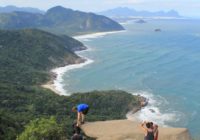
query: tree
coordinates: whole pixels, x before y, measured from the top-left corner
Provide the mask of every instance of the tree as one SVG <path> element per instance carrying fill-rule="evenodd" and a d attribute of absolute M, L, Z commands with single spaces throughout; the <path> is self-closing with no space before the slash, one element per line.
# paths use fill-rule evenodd
<path fill-rule="evenodd" d="M 16 138 L 17 134 L 19 134 L 20 128 L 23 126 L 19 126 L 21 125 L 16 121 L 12 115 L 4 111 L 0 110 L 0 140 L 12 140 Z"/>
<path fill-rule="evenodd" d="M 63 139 L 61 134 L 62 132 L 61 128 L 57 123 L 55 118 L 53 117 L 49 118 L 51 119 L 39 118 L 41 119 L 36 119 L 32 121 L 26 126 L 25 131 L 16 139 L 19 140 L 61 140 Z"/>

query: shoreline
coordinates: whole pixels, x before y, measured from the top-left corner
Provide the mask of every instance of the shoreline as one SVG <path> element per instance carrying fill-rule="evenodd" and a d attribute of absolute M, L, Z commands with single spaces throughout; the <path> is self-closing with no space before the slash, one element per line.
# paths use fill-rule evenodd
<path fill-rule="evenodd" d="M 141 110 L 148 105 L 149 101 L 148 98 L 142 95 L 138 95 L 140 94 L 136 95 L 133 96 L 137 96 L 137 99 L 139 103 L 139 106 L 137 106 L 133 107 L 133 109 L 126 113 L 126 119 L 132 121 L 140 122 L 140 120 L 133 116 L 134 114 Z"/>
<path fill-rule="evenodd" d="M 136 111 L 130 110 L 132 111 L 126 113 L 126 118 L 129 120 L 139 120 L 137 121 L 147 120 L 155 122 L 158 122 L 159 125 L 165 125 L 165 122 L 173 120 L 175 118 L 175 114 L 173 113 L 169 113 L 169 112 L 162 114 L 156 103 L 157 103 L 155 98 L 152 94 L 145 91 L 141 91 L 134 93 L 132 93 L 132 91 L 129 92 L 133 94 L 134 95 L 138 95 L 138 94 L 149 99 L 150 99 L 148 106 L 144 107 L 146 108 L 134 109 L 138 111 Z M 72 94 L 66 90 L 68 89 L 64 89 L 64 84 L 63 86 L 64 79 L 62 78 L 64 74 L 71 70 L 79 68 L 81 68 L 94 62 L 94 61 L 81 55 L 82 52 L 87 51 L 91 51 L 92 49 L 86 45 L 87 49 L 79 51 L 74 52 L 85 61 L 82 64 L 79 60 L 79 63 L 67 65 L 63 67 L 59 67 L 51 70 L 50 73 L 52 73 L 52 79 L 45 84 L 44 85 L 40 85 L 44 88 L 49 89 L 55 93 L 56 94 L 62 96 L 69 96 Z M 88 34 L 79 36 L 75 36 L 74 38 L 79 40 L 80 41 L 89 41 L 86 39 L 90 39 L 106 36 L 104 35 L 122 32 L 126 32 L 123 30 L 123 31 L 109 32 L 103 32 L 91 34 Z M 159 123 L 158 121 L 159 119 Z"/>
<path fill-rule="evenodd" d="M 51 75 L 56 75 L 51 77 L 53 78 L 45 84 L 41 85 L 44 88 L 49 89 L 55 93 L 56 94 L 62 96 L 62 95 L 67 96 L 68 96 L 71 94 L 67 92 L 64 88 L 62 83 L 63 81 L 63 75 L 71 70 L 72 70 L 84 67 L 85 66 L 94 62 L 94 61 L 88 58 L 84 57 L 81 54 L 80 56 L 80 52 L 88 51 L 90 49 L 85 49 L 87 50 L 75 51 L 78 56 L 83 60 L 85 61 L 81 62 L 80 62 L 68 65 L 61 67 L 56 68 L 51 70 L 50 73 L 54 73 Z"/>
<path fill-rule="evenodd" d="M 76 64 L 72 64 L 61 67 L 56 68 L 51 70 L 50 72 L 52 73 L 52 79 L 45 84 L 41 85 L 44 88 L 49 89 L 55 93 L 56 94 L 62 96 L 70 96 L 70 92 L 69 94 L 63 87 L 63 83 L 62 85 L 63 79 L 63 75 L 71 70 L 79 68 L 81 68 L 94 62 L 94 61 L 88 58 L 81 55 L 81 53 L 87 51 L 91 51 L 91 48 L 87 46 L 86 45 L 86 49 L 84 50 L 75 51 L 75 52 L 81 59 L 85 60 L 84 62 L 80 62 Z M 91 39 L 105 36 L 106 35 L 117 33 L 125 32 L 125 30 L 123 30 L 121 31 L 103 32 L 96 33 L 83 35 L 77 36 L 72 37 L 76 39 L 80 41 L 81 41 L 85 39 Z M 140 106 L 137 106 L 133 108 L 133 109 L 126 113 L 126 118 L 127 120 L 140 122 L 141 121 L 132 115 L 138 112 L 142 110 L 143 108 L 144 107 L 148 105 L 148 101 L 144 106 L 141 106 L 141 100 L 140 101 Z M 140 99 L 148 99 L 147 98 L 147 97 L 143 95 L 139 95 Z"/>
<path fill-rule="evenodd" d="M 62 96 L 62 95 L 67 96 L 71 95 L 69 94 L 67 90 L 65 90 L 62 83 L 63 81 L 63 75 L 69 71 L 74 69 L 81 68 L 94 62 L 93 60 L 88 58 L 81 55 L 81 53 L 86 51 L 90 51 L 90 48 L 87 46 L 85 50 L 83 50 L 75 51 L 75 54 L 79 56 L 82 59 L 86 61 L 82 62 L 81 62 L 64 66 L 62 67 L 58 67 L 51 70 L 50 69 L 50 73 L 54 73 L 51 75 L 55 75 L 56 76 L 52 76 L 52 79 L 46 83 L 41 85 L 41 87 L 48 89 L 49 89 L 55 93 L 56 94 Z M 118 31 L 100 32 L 88 34 L 83 35 L 73 36 L 74 39 L 81 41 L 85 39 L 90 39 L 95 38 L 102 37 L 106 35 L 117 33 L 125 32 L 127 30 L 120 30 L 122 31 Z"/>
<path fill-rule="evenodd" d="M 76 40 L 86 39 L 87 38 L 88 39 L 102 37 L 106 35 L 113 34 L 117 33 L 126 32 L 126 30 L 122 30 L 118 31 L 115 31 L 101 32 L 94 33 L 82 35 L 73 36 L 73 38 L 78 39 Z"/>

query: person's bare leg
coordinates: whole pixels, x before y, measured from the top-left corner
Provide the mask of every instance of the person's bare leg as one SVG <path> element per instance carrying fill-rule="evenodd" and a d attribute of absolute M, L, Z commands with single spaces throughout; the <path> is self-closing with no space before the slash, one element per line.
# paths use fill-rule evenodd
<path fill-rule="evenodd" d="M 85 116 L 82 112 L 81 123 L 84 123 Z"/>
<path fill-rule="evenodd" d="M 83 113 L 77 112 L 77 126 L 80 126 L 82 118 L 81 116 L 83 116 L 81 114 Z"/>

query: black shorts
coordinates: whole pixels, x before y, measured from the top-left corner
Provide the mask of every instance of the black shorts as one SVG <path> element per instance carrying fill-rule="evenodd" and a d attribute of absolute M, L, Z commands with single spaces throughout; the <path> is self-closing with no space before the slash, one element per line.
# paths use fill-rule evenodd
<path fill-rule="evenodd" d="M 89 107 L 83 111 L 81 112 L 85 115 L 88 113 L 89 109 Z"/>

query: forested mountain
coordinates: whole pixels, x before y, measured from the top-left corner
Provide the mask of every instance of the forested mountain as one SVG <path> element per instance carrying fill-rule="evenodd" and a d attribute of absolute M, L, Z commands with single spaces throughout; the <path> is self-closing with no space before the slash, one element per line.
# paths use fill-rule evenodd
<path fill-rule="evenodd" d="M 124 29 L 121 25 L 114 21 L 104 16 L 98 15 L 91 13 L 87 13 L 79 11 L 73 11 L 75 10 L 65 8 L 60 6 L 57 6 L 50 9 L 44 14 L 35 13 L 23 12 L 1 13 L 0 14 L 0 28 L 3 29 L 17 29 L 32 28 L 36 28 L 51 32 L 57 34 L 63 34 L 74 35 L 88 33 L 90 33 L 108 31 L 122 30 Z"/>
<path fill-rule="evenodd" d="M 10 13 L 15 11 L 19 11 L 33 13 L 41 13 L 41 14 L 45 13 L 45 12 L 39 9 L 30 7 L 17 7 L 12 5 L 8 5 L 10 6 L 0 7 L 0 13 Z"/>

